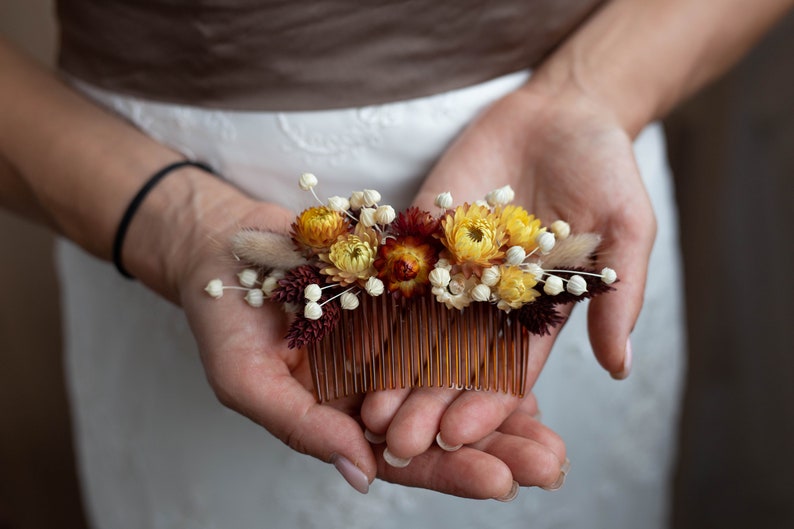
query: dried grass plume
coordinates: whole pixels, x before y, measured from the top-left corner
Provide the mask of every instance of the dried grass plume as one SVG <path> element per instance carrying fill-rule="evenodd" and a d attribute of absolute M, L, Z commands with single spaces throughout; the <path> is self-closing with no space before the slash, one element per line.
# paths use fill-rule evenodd
<path fill-rule="evenodd" d="M 239 259 L 264 268 L 285 270 L 295 268 L 309 263 L 302 255 L 296 251 L 292 239 L 286 235 L 250 228 L 246 228 L 239 231 L 232 239 L 232 252 Z"/>

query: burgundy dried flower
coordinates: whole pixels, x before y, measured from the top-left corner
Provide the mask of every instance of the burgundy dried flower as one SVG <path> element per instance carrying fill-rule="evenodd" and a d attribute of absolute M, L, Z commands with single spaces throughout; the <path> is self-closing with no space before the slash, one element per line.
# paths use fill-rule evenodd
<path fill-rule="evenodd" d="M 550 334 L 550 329 L 559 325 L 565 321 L 566 317 L 564 316 L 554 308 L 555 302 L 553 301 L 554 297 L 548 296 L 542 296 L 535 301 L 524 305 L 518 310 L 518 321 L 532 334 L 539 336 Z"/>
<path fill-rule="evenodd" d="M 390 224 L 390 229 L 393 234 L 398 237 L 412 236 L 426 238 L 430 238 L 438 231 L 439 225 L 439 219 L 435 217 L 430 213 L 413 206 L 398 214 L 397 218 Z"/>
<path fill-rule="evenodd" d="M 286 272 L 285 276 L 278 281 L 278 285 L 272 292 L 271 299 L 279 303 L 303 303 L 304 299 L 304 288 L 310 284 L 325 284 L 325 277 L 320 272 L 319 268 L 312 265 L 303 265 Z"/>
<path fill-rule="evenodd" d="M 342 309 L 339 303 L 335 300 L 322 304 L 323 314 L 318 320 L 311 320 L 306 318 L 302 315 L 297 316 L 290 326 L 285 338 L 288 342 L 288 348 L 301 348 L 310 343 L 315 343 L 319 341 L 336 327 L 341 318 L 341 313 Z"/>

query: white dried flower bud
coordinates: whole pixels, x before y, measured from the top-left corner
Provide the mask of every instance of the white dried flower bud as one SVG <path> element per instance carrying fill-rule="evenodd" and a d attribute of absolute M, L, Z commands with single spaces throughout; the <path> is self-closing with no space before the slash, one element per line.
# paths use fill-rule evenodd
<path fill-rule="evenodd" d="M 546 254 L 550 252 L 554 248 L 555 244 L 555 237 L 553 233 L 549 232 L 541 232 L 536 238 L 536 242 L 542 253 Z"/>
<path fill-rule="evenodd" d="M 545 281 L 545 284 L 543 289 L 546 294 L 553 296 L 555 296 L 562 292 L 565 288 L 562 280 L 559 276 L 550 275 Z"/>
<path fill-rule="evenodd" d="M 384 285 L 382 281 L 376 277 L 372 276 L 366 282 L 364 286 L 365 289 L 368 294 L 375 297 L 382 295 L 385 289 Z"/>
<path fill-rule="evenodd" d="M 250 306 L 255 307 L 261 307 L 264 302 L 264 292 L 260 289 L 252 289 L 247 292 L 244 299 Z"/>
<path fill-rule="evenodd" d="M 490 287 L 495 286 L 499 281 L 501 275 L 498 266 L 493 266 L 483 270 L 481 277 L 481 283 Z"/>
<path fill-rule="evenodd" d="M 390 224 L 396 217 L 395 211 L 392 206 L 388 205 L 384 205 L 378 207 L 375 211 L 375 219 L 377 223 L 384 226 Z"/>
<path fill-rule="evenodd" d="M 571 231 L 570 224 L 562 220 L 555 220 L 550 226 L 550 231 L 555 235 L 558 240 L 564 240 L 570 235 Z"/>
<path fill-rule="evenodd" d="M 314 188 L 318 183 L 318 179 L 314 174 L 310 173 L 303 173 L 299 179 L 299 186 L 303 191 L 308 191 Z"/>
<path fill-rule="evenodd" d="M 240 272 L 237 275 L 240 284 L 247 288 L 252 288 L 256 284 L 258 277 L 258 272 L 253 269 L 245 269 Z"/>
<path fill-rule="evenodd" d="M 443 268 L 449 271 L 452 267 L 448 260 L 444 258 L 440 258 L 436 263 L 435 268 Z"/>
<path fill-rule="evenodd" d="M 500 300 L 497 304 L 498 309 L 508 313 L 512 310 L 512 308 L 509 303 L 503 300 Z"/>
<path fill-rule="evenodd" d="M 304 317 L 311 320 L 317 320 L 321 318 L 323 313 L 322 307 L 318 303 L 311 301 L 305 304 L 304 311 Z"/>
<path fill-rule="evenodd" d="M 436 296 L 441 296 L 447 294 L 448 294 L 448 292 L 445 287 L 438 287 L 434 286 L 431 290 L 432 294 Z"/>
<path fill-rule="evenodd" d="M 319 300 L 322 296 L 322 288 L 317 284 L 313 283 L 308 285 L 304 289 L 304 296 L 307 301 L 315 302 Z"/>
<path fill-rule="evenodd" d="M 469 306 L 472 300 L 470 296 L 464 293 L 457 295 L 451 295 L 445 302 L 448 308 L 454 308 L 462 311 L 464 309 Z"/>
<path fill-rule="evenodd" d="M 448 303 L 452 298 L 452 296 L 444 289 L 438 289 L 442 291 L 441 292 L 435 293 L 437 301 L 441 303 Z M 434 291 L 437 289 L 433 289 Z"/>
<path fill-rule="evenodd" d="M 270 275 L 263 280 L 262 290 L 266 297 L 270 297 L 275 289 L 278 287 L 278 282 L 279 278 L 273 275 Z"/>
<path fill-rule="evenodd" d="M 381 199 L 381 195 L 378 191 L 369 189 L 365 189 L 363 192 L 363 202 L 364 206 L 372 207 L 376 205 Z"/>
<path fill-rule="evenodd" d="M 490 207 L 490 206 L 486 200 L 481 199 L 474 201 L 474 205 L 478 206 L 487 207 L 485 208 Z"/>
<path fill-rule="evenodd" d="M 601 272 L 602 280 L 606 284 L 610 284 L 614 283 L 617 279 L 616 271 L 608 267 L 604 267 Z"/>
<path fill-rule="evenodd" d="M 215 279 L 210 280 L 204 290 L 213 298 L 218 299 L 223 296 L 223 283 L 221 279 Z"/>
<path fill-rule="evenodd" d="M 572 294 L 578 296 L 582 294 L 587 291 L 587 286 L 586 282 L 582 276 L 578 275 L 574 275 L 568 280 L 567 287 L 567 291 Z"/>
<path fill-rule="evenodd" d="M 544 273 L 545 273 L 541 265 L 535 262 L 530 262 L 525 265 L 523 269 L 526 272 L 533 275 L 533 276 L 536 281 L 540 281 L 543 277 Z"/>
<path fill-rule="evenodd" d="M 490 287 L 482 283 L 475 286 L 471 291 L 471 298 L 475 301 L 482 302 L 486 302 L 490 300 L 491 295 L 491 291 Z"/>
<path fill-rule="evenodd" d="M 435 200 L 435 205 L 442 209 L 450 209 L 453 205 L 453 198 L 450 192 L 443 192 L 438 195 Z"/>
<path fill-rule="evenodd" d="M 349 200 L 345 198 L 340 196 L 333 196 L 328 199 L 327 204 L 328 208 L 334 211 L 338 212 L 343 213 L 350 209 L 350 205 Z"/>
<path fill-rule="evenodd" d="M 360 211 L 359 218 L 359 222 L 366 227 L 373 227 L 377 222 L 375 216 L 376 209 L 368 207 L 363 207 Z"/>
<path fill-rule="evenodd" d="M 515 193 L 509 185 L 493 190 L 487 194 L 485 198 L 488 204 L 493 207 L 503 206 L 511 202 L 515 197 Z"/>
<path fill-rule="evenodd" d="M 363 191 L 353 191 L 349 199 L 350 208 L 353 210 L 357 210 L 361 208 L 364 204 L 364 195 Z"/>
<path fill-rule="evenodd" d="M 446 288 L 450 281 L 450 274 L 448 269 L 444 268 L 440 268 L 436 267 L 429 274 L 429 280 L 431 284 L 435 287 Z"/>
<path fill-rule="evenodd" d="M 355 310 L 359 305 L 359 300 L 356 294 L 352 292 L 348 291 L 343 293 L 340 298 L 340 302 L 341 306 L 344 310 Z"/>
<path fill-rule="evenodd" d="M 461 274 L 458 274 L 454 277 L 452 277 L 448 285 L 449 292 L 454 295 L 462 294 L 465 290 L 465 280 Z"/>
<path fill-rule="evenodd" d="M 509 248 L 506 254 L 506 260 L 507 264 L 514 265 L 518 265 L 522 263 L 526 257 L 526 252 L 523 247 L 517 245 Z"/>

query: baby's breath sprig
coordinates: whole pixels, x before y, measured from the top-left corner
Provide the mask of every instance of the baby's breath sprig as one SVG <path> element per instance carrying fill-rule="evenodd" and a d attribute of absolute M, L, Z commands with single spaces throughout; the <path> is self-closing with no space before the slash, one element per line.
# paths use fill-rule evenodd
<path fill-rule="evenodd" d="M 221 298 L 226 290 L 237 290 L 246 292 L 244 299 L 251 307 L 261 307 L 264 303 L 265 295 L 261 288 L 254 286 L 261 283 L 258 278 L 260 273 L 253 269 L 245 269 L 236 275 L 240 285 L 225 285 L 220 278 L 216 278 L 209 281 L 204 290 L 212 297 L 216 299 Z"/>

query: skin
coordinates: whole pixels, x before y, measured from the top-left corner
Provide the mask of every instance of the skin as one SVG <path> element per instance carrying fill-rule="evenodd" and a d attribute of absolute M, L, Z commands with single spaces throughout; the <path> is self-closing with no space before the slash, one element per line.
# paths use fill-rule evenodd
<path fill-rule="evenodd" d="M 759 0 L 749 12 L 740 0 L 697 2 L 681 0 L 614 0 L 597 12 L 540 66 L 525 86 L 494 104 L 457 139 L 428 177 L 415 201 L 429 210 L 437 193 L 449 190 L 458 202 L 480 198 L 495 185 L 483 182 L 482 175 L 492 175 L 490 182 L 513 185 L 517 202 L 546 221 L 568 218 L 576 231 L 596 231 L 605 237 L 600 257 L 621 274 L 620 290 L 591 303 L 588 316 L 590 338 L 596 357 L 610 374 L 626 376 L 628 337 L 639 312 L 655 230 L 654 217 L 631 150 L 631 141 L 644 125 L 666 114 L 675 104 L 724 71 L 793 3 L 789 0 Z M 201 291 L 210 277 L 234 283 L 225 241 L 241 225 L 285 231 L 294 214 L 271 204 L 258 202 L 219 180 L 190 167 L 162 181 L 146 199 L 130 226 L 123 255 L 127 269 L 149 288 L 182 307 L 194 332 L 208 380 L 222 403 L 258 423 L 294 449 L 328 462 L 344 456 L 369 483 L 376 478 L 472 498 L 499 498 L 509 493 L 513 484 L 549 486 L 558 480 L 566 455 L 563 440 L 536 420 L 537 404 L 532 395 L 522 400 L 495 393 L 468 393 L 430 389 L 384 392 L 319 406 L 312 397 L 306 357 L 284 345 L 285 316 L 273 305 L 254 312 L 231 296 L 213 301 Z M 113 236 L 122 212 L 149 175 L 181 156 L 87 101 L 0 40 L 0 205 L 52 227 L 101 258 L 109 259 Z M 373 432 L 386 434 L 390 453 L 415 459 L 406 468 L 394 468 L 383 462 L 383 445 L 371 446 L 363 436 L 362 423 Z M 529 387 L 539 374 L 556 336 L 532 341 Z M 445 452 L 432 443 L 439 430 L 447 443 L 467 445 L 455 452 Z"/>

